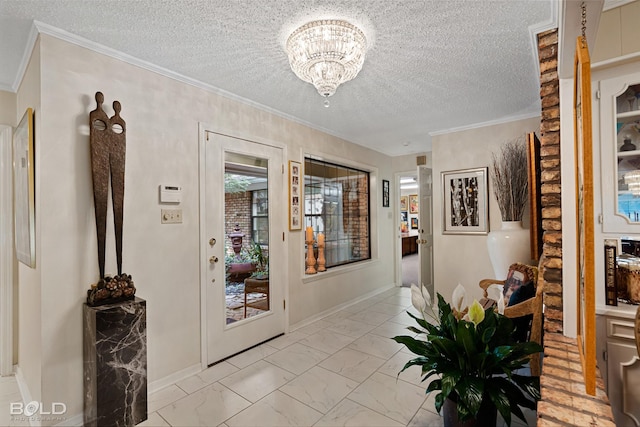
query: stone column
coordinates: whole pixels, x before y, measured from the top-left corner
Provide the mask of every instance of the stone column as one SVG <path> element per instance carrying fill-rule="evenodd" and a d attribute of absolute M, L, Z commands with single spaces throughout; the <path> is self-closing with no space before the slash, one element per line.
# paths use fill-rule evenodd
<path fill-rule="evenodd" d="M 84 304 L 84 390 L 85 394 L 84 407 L 84 426 L 133 426 L 147 419 L 146 301 L 136 297 L 134 300 L 94 307 Z"/>

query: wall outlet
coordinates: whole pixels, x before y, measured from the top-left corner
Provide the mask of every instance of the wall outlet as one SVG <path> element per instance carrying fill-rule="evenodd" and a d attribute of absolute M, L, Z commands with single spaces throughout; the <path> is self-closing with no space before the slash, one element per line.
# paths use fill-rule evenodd
<path fill-rule="evenodd" d="M 171 224 L 182 223 L 182 209 L 161 209 L 161 224 Z"/>

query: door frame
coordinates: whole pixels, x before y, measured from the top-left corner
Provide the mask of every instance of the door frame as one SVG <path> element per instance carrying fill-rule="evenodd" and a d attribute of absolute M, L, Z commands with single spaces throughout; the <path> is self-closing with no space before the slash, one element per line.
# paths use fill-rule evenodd
<path fill-rule="evenodd" d="M 205 178 L 206 164 L 206 151 L 207 134 L 217 134 L 250 142 L 264 145 L 282 150 L 283 165 L 288 161 L 287 145 L 240 131 L 226 128 L 216 125 L 199 122 L 198 127 L 199 149 L 198 160 L 199 192 L 199 248 L 198 253 L 199 261 L 201 332 L 201 366 L 204 371 L 208 366 L 208 342 L 207 295 L 207 270 L 206 247 L 208 240 L 206 233 L 205 213 L 206 207 L 206 182 Z M 284 251 L 286 255 L 283 260 L 279 260 L 277 268 L 283 268 L 283 297 L 287 307 L 289 300 L 289 270 L 288 259 L 289 245 L 288 218 L 284 214 L 280 219 L 284 236 Z M 289 306 L 284 309 L 284 332 L 289 333 Z"/>
<path fill-rule="evenodd" d="M 411 170 L 394 173 L 394 190 L 392 194 L 395 194 L 395 203 L 392 203 L 394 227 L 395 243 L 395 283 L 397 287 L 402 287 L 402 238 L 400 228 L 400 211 L 399 207 L 401 192 L 401 186 L 400 181 L 402 177 L 409 175 L 413 176 L 417 174 L 417 169 L 415 170 Z"/>

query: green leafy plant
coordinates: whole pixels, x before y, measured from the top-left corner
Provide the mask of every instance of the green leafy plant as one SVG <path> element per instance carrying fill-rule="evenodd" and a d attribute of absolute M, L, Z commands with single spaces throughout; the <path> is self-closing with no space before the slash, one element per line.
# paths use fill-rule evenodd
<path fill-rule="evenodd" d="M 513 337 L 514 325 L 511 320 L 492 308 L 485 309 L 476 300 L 469 308 L 464 308 L 464 289 L 460 284 L 454 293 L 453 307 L 438 293 L 438 314 L 432 309 L 430 296 L 425 288 L 412 285 L 412 303 L 423 317 L 408 313 L 420 327 L 407 327 L 418 336 L 397 336 L 393 338 L 417 356 L 406 363 L 401 372 L 414 365 L 422 367 L 423 382 L 431 379 L 426 389 L 427 393 L 439 391 L 435 397 L 435 407 L 439 414 L 447 398 L 457 402 L 457 414 L 460 421 L 476 418 L 482 404 L 488 400 L 496 407 L 509 426 L 512 413 L 526 422 L 521 407 L 535 409 L 536 401 L 540 399 L 539 377 L 523 376 L 514 372 L 524 367 L 530 355 L 540 352 L 542 348 L 535 342 L 516 342 Z"/>
<path fill-rule="evenodd" d="M 256 266 L 256 271 L 250 277 L 260 279 L 268 278 L 269 270 L 268 256 L 265 253 L 262 247 L 258 242 L 252 241 L 251 246 L 248 252 Z"/>

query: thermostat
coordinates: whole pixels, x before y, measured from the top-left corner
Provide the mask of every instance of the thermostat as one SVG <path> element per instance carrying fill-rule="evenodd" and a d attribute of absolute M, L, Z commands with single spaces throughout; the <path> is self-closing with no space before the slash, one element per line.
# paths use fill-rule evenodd
<path fill-rule="evenodd" d="M 182 190 L 180 186 L 174 185 L 169 185 L 161 184 L 159 187 L 160 203 L 181 203 L 181 192 Z"/>

